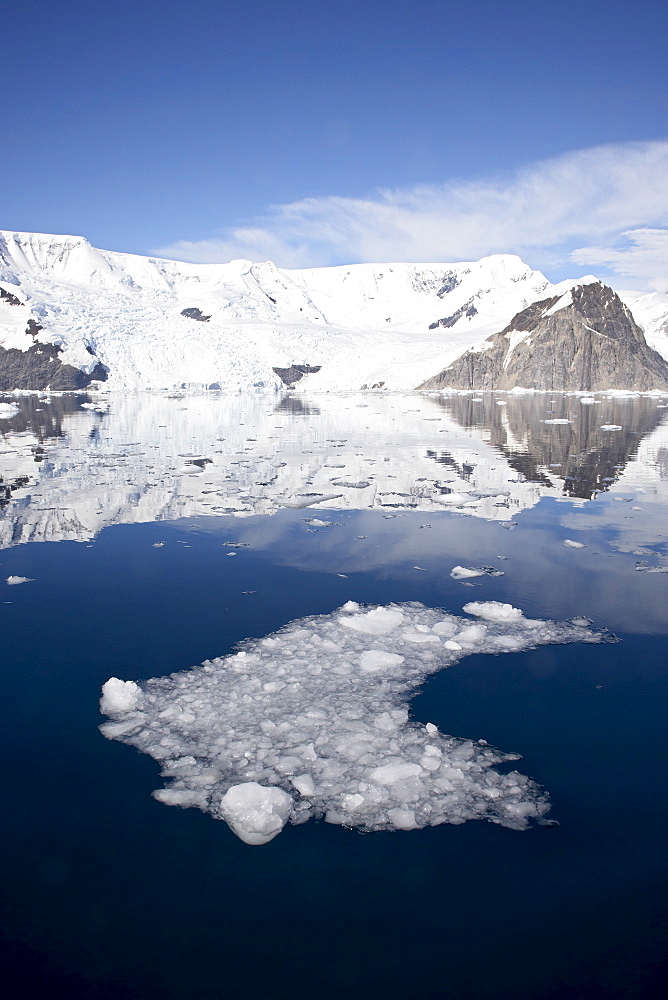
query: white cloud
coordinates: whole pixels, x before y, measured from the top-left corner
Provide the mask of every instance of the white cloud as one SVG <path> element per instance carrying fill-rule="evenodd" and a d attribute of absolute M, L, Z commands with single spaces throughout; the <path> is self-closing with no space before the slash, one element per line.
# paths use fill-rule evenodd
<path fill-rule="evenodd" d="M 179 241 L 158 251 L 165 255 L 198 262 L 218 262 L 240 257 L 258 260 L 272 259 L 281 266 L 301 267 L 344 262 L 435 261 L 474 259 L 489 253 L 512 252 L 527 255 L 534 266 L 567 261 L 590 264 L 599 261 L 619 272 L 651 282 L 666 259 L 663 226 L 668 226 L 668 142 L 658 141 L 594 147 L 533 164 L 509 178 L 450 182 L 442 185 L 379 191 L 367 199 L 340 197 L 309 198 L 273 207 L 250 226 L 227 228 L 216 237 L 194 242 Z M 624 232 L 630 244 L 626 248 L 614 246 Z"/>
<path fill-rule="evenodd" d="M 604 267 L 621 276 L 633 278 L 662 291 L 668 291 L 668 229 L 641 228 L 622 232 L 620 243 L 615 247 L 595 246 L 583 247 L 572 252 L 571 257 L 574 263 L 587 266 Z"/>

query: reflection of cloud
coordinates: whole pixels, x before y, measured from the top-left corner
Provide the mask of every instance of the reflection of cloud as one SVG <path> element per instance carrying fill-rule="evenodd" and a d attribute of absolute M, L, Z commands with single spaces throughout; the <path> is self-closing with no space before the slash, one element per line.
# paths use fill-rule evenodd
<path fill-rule="evenodd" d="M 596 146 L 531 165 L 508 179 L 491 179 L 377 192 L 367 198 L 315 197 L 273 207 L 267 214 L 248 226 L 225 229 L 219 236 L 199 241 L 178 241 L 158 253 L 196 262 L 220 262 L 235 258 L 268 259 L 288 268 L 337 263 L 403 261 L 440 261 L 470 259 L 497 252 L 529 253 L 538 267 L 558 258 L 562 260 L 584 241 L 608 244 L 625 231 L 646 232 L 636 227 L 668 225 L 668 191 L 664 182 L 668 167 L 668 141 Z M 650 281 L 664 270 L 659 257 L 634 255 L 626 257 L 627 273 Z M 584 256 L 595 249 L 573 251 Z"/>

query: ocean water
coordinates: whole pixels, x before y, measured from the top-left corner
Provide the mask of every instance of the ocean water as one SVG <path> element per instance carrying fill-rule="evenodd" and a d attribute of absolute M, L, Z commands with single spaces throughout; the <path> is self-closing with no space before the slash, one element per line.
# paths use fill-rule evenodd
<path fill-rule="evenodd" d="M 668 695 L 668 398 L 598 396 L 593 404 L 568 395 L 232 397 L 155 395 L 122 397 L 17 397 L 18 415 L 0 421 L 0 556 L 3 700 L 2 951 L 11 995 L 136 998 L 377 997 L 491 999 L 659 998 L 665 989 L 667 921 L 665 736 Z M 476 652 L 427 677 L 408 707 L 414 723 L 434 723 L 440 732 L 522 756 L 511 764 L 549 795 L 548 821 L 517 830 L 480 820 L 415 829 L 366 833 L 318 818 L 292 826 L 261 848 L 242 843 L 225 823 L 195 808 L 170 808 L 150 795 L 166 784 L 156 760 L 100 733 L 100 686 L 111 676 L 142 683 L 233 652 L 240 641 L 262 638 L 305 616 L 329 616 L 349 600 L 371 607 L 416 602 L 461 616 L 468 602 L 502 601 L 542 621 L 587 617 L 606 641 L 547 645 L 516 652 Z M 455 566 L 492 568 L 504 575 L 451 576 Z"/>

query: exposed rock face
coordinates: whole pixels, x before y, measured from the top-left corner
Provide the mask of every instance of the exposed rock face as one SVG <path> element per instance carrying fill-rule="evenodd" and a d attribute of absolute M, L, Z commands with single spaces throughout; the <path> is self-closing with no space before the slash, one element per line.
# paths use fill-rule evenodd
<path fill-rule="evenodd" d="M 191 307 L 181 310 L 181 316 L 202 322 L 209 322 L 211 315 L 205 315 L 198 307 Z"/>
<path fill-rule="evenodd" d="M 0 299 L 4 300 L 8 305 L 21 306 L 23 304 L 19 298 L 4 288 L 0 286 Z"/>
<path fill-rule="evenodd" d="M 418 389 L 511 389 L 517 386 L 541 390 L 594 391 L 616 388 L 640 390 L 668 389 L 668 364 L 659 354 L 648 347 L 643 334 L 628 309 L 611 289 L 599 282 L 577 286 L 560 297 L 553 297 L 534 303 L 519 313 L 503 331 L 490 337 L 477 349 L 469 350 L 450 366 L 420 385 Z"/>
<path fill-rule="evenodd" d="M 57 359 L 61 349 L 52 345 L 35 343 L 26 352 L 14 348 L 8 349 L 0 347 L 0 390 L 7 391 L 18 390 L 35 390 L 50 389 L 59 391 L 81 389 L 89 385 L 93 380 L 106 381 L 108 372 L 104 365 L 98 363 L 90 374 L 70 365 L 64 364 Z"/>
<path fill-rule="evenodd" d="M 452 328 L 463 315 L 470 319 L 479 312 L 473 303 L 473 300 L 469 300 L 451 315 L 437 320 L 429 325 L 429 329 L 433 330 L 440 327 L 447 328 Z"/>
<path fill-rule="evenodd" d="M 282 368 L 274 367 L 273 370 L 281 379 L 287 387 L 291 387 L 297 382 L 302 379 L 304 375 L 319 372 L 322 366 L 298 365 L 293 365 L 288 368 Z"/>

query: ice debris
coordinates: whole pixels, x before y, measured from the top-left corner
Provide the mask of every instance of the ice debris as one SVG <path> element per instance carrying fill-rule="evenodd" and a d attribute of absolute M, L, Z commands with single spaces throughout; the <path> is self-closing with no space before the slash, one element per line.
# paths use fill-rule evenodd
<path fill-rule="evenodd" d="M 18 405 L 11 403 L 0 402 L 0 419 L 10 419 L 17 415 L 20 411 Z"/>
<path fill-rule="evenodd" d="M 585 547 L 585 543 L 579 542 L 568 538 L 563 541 L 564 546 L 576 549 L 580 549 Z"/>
<path fill-rule="evenodd" d="M 450 576 L 457 580 L 471 578 L 486 575 L 496 577 L 505 575 L 503 571 L 499 570 L 494 567 L 489 566 L 477 567 L 468 567 L 457 565 L 451 571 Z"/>
<path fill-rule="evenodd" d="M 333 613 L 301 619 L 262 639 L 245 641 L 236 652 L 181 672 L 138 683 L 112 678 L 102 688 L 101 711 L 110 717 L 100 728 L 104 735 L 136 747 L 159 761 L 169 786 L 153 793 L 157 800 L 170 805 L 193 806 L 224 820 L 246 844 L 266 844 L 289 822 L 298 825 L 313 817 L 366 831 L 412 829 L 479 818 L 520 830 L 549 811 L 547 796 L 533 781 L 516 771 L 498 771 L 493 765 L 519 758 L 478 743 L 441 734 L 433 723 L 424 725 L 409 719 L 408 703 L 427 676 L 472 653 L 517 651 L 543 644 L 602 640 L 585 619 L 567 623 L 527 619 L 520 610 L 502 602 L 470 602 L 463 610 L 477 621 L 413 603 L 368 608 L 350 601 Z"/>
<path fill-rule="evenodd" d="M 17 585 L 22 584 L 26 582 L 33 582 L 33 578 L 29 578 L 16 575 L 11 575 L 6 578 L 6 584 L 11 585 Z"/>

